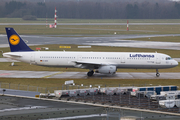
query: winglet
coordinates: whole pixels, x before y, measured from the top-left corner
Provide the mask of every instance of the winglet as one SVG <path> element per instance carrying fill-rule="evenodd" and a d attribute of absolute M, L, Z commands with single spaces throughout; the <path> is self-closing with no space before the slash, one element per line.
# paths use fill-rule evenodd
<path fill-rule="evenodd" d="M 27 45 L 16 32 L 13 28 L 7 27 L 9 28 L 5 28 L 6 30 L 8 41 L 10 46 L 11 52 L 17 52 L 30 51 L 34 51 L 27 46 Z"/>

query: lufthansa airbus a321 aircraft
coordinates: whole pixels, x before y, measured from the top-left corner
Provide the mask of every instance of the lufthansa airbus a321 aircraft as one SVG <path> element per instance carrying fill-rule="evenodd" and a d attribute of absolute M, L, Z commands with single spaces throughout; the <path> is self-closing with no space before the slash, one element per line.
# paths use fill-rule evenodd
<path fill-rule="evenodd" d="M 168 55 L 160 53 L 151 53 L 123 52 L 73 52 L 69 52 L 61 51 L 63 52 L 49 51 L 34 51 L 27 46 L 26 44 L 16 32 L 13 28 L 5 28 L 7 33 L 8 40 L 10 47 L 11 52 L 3 53 L 3 56 L 9 58 L 28 63 L 37 65 L 46 66 L 64 67 L 68 68 L 69 67 L 73 67 L 85 69 L 90 69 L 86 76 L 91 76 L 95 73 L 94 72 L 98 73 L 107 74 L 115 74 L 118 68 L 123 68 L 142 69 L 156 69 L 156 76 L 159 77 L 160 75 L 158 71 L 158 69 L 170 68 L 174 67 L 178 65 L 178 62 L 173 59 Z"/>

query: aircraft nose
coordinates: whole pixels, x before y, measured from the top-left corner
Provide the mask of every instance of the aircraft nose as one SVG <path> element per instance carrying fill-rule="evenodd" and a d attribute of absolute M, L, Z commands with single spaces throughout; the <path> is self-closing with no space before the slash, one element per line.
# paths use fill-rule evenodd
<path fill-rule="evenodd" d="M 175 60 L 174 59 L 173 65 L 178 66 L 178 62 Z"/>

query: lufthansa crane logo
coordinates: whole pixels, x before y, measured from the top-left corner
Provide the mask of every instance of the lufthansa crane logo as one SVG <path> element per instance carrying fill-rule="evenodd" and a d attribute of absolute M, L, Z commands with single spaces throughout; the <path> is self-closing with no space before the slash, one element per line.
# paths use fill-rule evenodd
<path fill-rule="evenodd" d="M 11 35 L 9 39 L 10 44 L 15 45 L 17 45 L 20 41 L 20 39 L 18 35 Z"/>

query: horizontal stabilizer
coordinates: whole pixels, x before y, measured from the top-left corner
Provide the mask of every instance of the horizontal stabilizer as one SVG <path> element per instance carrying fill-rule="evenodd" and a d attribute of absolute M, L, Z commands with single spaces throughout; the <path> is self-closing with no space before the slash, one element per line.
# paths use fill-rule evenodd
<path fill-rule="evenodd" d="M 22 57 L 22 55 L 10 53 L 4 53 L 3 56 L 7 56 L 18 57 Z"/>

